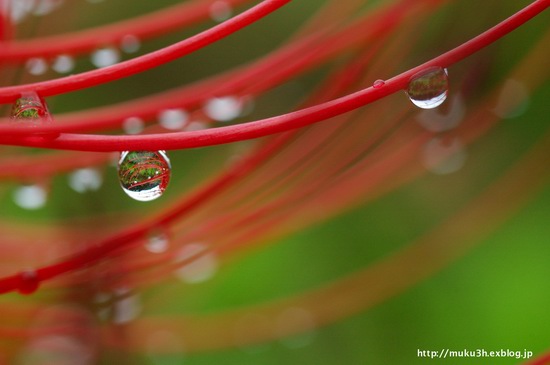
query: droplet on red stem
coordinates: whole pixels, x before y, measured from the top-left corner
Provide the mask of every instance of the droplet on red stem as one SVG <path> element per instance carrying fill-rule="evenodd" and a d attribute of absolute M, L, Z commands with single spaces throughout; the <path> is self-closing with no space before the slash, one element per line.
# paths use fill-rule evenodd
<path fill-rule="evenodd" d="M 168 157 L 164 151 L 124 151 L 121 155 L 118 165 L 118 170 L 119 180 L 122 188 L 125 193 L 132 198 L 138 201 L 150 201 L 159 198 L 164 192 L 170 180 L 171 172 L 171 165 Z"/>
<path fill-rule="evenodd" d="M 439 67 L 431 67 L 414 75 L 410 81 L 406 92 L 413 104 L 423 109 L 432 109 L 437 107 L 443 103 L 447 97 L 448 91 L 448 74 L 446 69 Z"/>

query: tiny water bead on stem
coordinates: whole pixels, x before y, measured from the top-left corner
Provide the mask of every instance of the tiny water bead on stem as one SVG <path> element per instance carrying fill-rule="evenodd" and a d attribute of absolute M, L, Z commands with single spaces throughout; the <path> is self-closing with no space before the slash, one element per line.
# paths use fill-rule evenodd
<path fill-rule="evenodd" d="M 30 270 L 26 270 L 19 274 L 19 280 L 18 289 L 17 289 L 20 294 L 27 295 L 34 293 L 38 289 L 40 281 L 35 271 Z"/>
<path fill-rule="evenodd" d="M 120 183 L 123 190 L 130 197 L 138 201 L 150 201 L 159 198 L 164 192 L 170 180 L 171 172 L 171 165 L 168 157 L 164 151 L 124 151 L 121 155 L 118 165 L 118 174 Z"/>
<path fill-rule="evenodd" d="M 432 109 L 437 107 L 443 103 L 446 100 L 448 92 L 448 75 L 447 70 L 441 67 L 430 67 L 414 75 L 410 81 L 406 92 L 413 104 L 423 109 Z"/>

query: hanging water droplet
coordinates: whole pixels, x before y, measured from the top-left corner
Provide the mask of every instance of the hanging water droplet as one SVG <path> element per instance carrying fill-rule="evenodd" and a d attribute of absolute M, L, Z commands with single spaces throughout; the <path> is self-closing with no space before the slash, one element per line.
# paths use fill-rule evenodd
<path fill-rule="evenodd" d="M 160 231 L 155 231 L 150 234 L 146 243 L 145 242 L 145 247 L 149 252 L 154 253 L 160 253 L 164 252 L 168 249 L 169 241 L 169 235 L 163 230 L 158 230 Z"/>
<path fill-rule="evenodd" d="M 373 88 L 377 89 L 381 88 L 385 85 L 385 81 L 380 79 L 379 79 L 375 81 L 374 80 L 373 87 Z"/>
<path fill-rule="evenodd" d="M 102 186 L 103 180 L 101 173 L 97 169 L 91 168 L 82 168 L 84 169 L 79 169 L 71 173 L 68 177 L 69 181 L 68 182 L 70 187 L 77 192 L 82 193 L 89 191 L 96 191 Z"/>
<path fill-rule="evenodd" d="M 12 107 L 10 114 L 10 118 L 14 121 L 20 121 L 31 122 L 35 125 L 52 122 L 51 116 L 48 110 L 46 102 L 39 95 L 34 92 L 25 92 L 20 98 L 16 100 Z"/>
<path fill-rule="evenodd" d="M 225 1 L 219 0 L 212 3 L 209 10 L 211 19 L 217 22 L 221 22 L 227 20 L 232 16 L 233 12 L 231 5 Z"/>
<path fill-rule="evenodd" d="M 110 66 L 115 64 L 119 62 L 120 58 L 119 52 L 116 48 L 110 47 L 106 47 L 98 49 L 92 53 L 91 57 L 91 61 L 93 65 L 99 68 Z"/>
<path fill-rule="evenodd" d="M 73 57 L 69 55 L 65 54 L 61 54 L 63 55 L 58 55 L 53 61 L 51 66 L 53 70 L 59 73 L 67 73 L 73 70 L 75 65 L 75 61 Z"/>
<path fill-rule="evenodd" d="M 29 270 L 19 273 L 19 283 L 17 289 L 19 293 L 26 295 L 34 293 L 39 287 L 39 280 L 35 271 Z"/>
<path fill-rule="evenodd" d="M 141 42 L 139 38 L 137 36 L 129 34 L 122 37 L 120 43 L 121 50 L 126 53 L 133 53 L 137 52 L 140 48 L 141 46 Z"/>
<path fill-rule="evenodd" d="M 181 109 L 167 109 L 160 112 L 158 117 L 160 125 L 166 129 L 171 130 L 175 130 L 182 129 L 186 124 L 188 120 L 188 114 L 185 110 Z"/>
<path fill-rule="evenodd" d="M 122 124 L 123 131 L 127 134 L 137 134 L 141 133 L 144 129 L 145 123 L 142 118 L 136 117 L 129 117 L 124 120 Z"/>
<path fill-rule="evenodd" d="M 204 110 L 207 116 L 216 121 L 226 122 L 236 118 L 240 116 L 242 112 L 243 105 L 241 101 L 237 97 L 229 96 L 224 97 L 218 97 L 208 100 L 204 107 Z"/>
<path fill-rule="evenodd" d="M 121 186 L 126 194 L 137 201 L 150 201 L 158 198 L 163 194 L 170 180 L 171 172 L 171 168 L 169 159 L 164 151 L 124 151 L 121 155 L 118 165 L 118 173 Z"/>
<path fill-rule="evenodd" d="M 25 67 L 27 71 L 31 74 L 36 76 L 44 74 L 48 69 L 48 65 L 45 59 L 37 57 L 33 57 L 33 58 L 28 59 L 25 64 Z"/>
<path fill-rule="evenodd" d="M 43 186 L 39 185 L 25 185 L 16 189 L 13 194 L 13 201 L 20 207 L 24 209 L 31 210 L 35 210 L 44 207 L 47 201 L 47 191 Z"/>
<path fill-rule="evenodd" d="M 435 108 L 443 103 L 447 97 L 448 91 L 448 75 L 447 70 L 440 67 L 431 67 L 418 73 L 412 77 L 409 83 L 407 91 L 406 91 L 412 103 L 421 108 L 426 109 L 431 109 Z"/>

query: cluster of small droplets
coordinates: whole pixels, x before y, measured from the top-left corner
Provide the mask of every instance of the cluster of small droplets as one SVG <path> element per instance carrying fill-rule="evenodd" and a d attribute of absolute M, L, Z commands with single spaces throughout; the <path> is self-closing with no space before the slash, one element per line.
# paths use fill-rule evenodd
<path fill-rule="evenodd" d="M 432 109 L 437 107 L 443 103 L 447 97 L 448 91 L 448 74 L 446 69 L 439 67 L 430 67 L 414 75 L 409 82 L 408 87 L 406 91 L 412 103 L 418 107 L 425 109 Z"/>
<path fill-rule="evenodd" d="M 34 92 L 28 92 L 21 95 L 21 97 L 16 100 L 12 106 L 10 117 L 13 121 L 30 122 L 37 124 L 48 123 L 52 121 L 46 102 L 39 95 Z"/>
<path fill-rule="evenodd" d="M 138 201 L 150 201 L 159 198 L 165 191 L 170 180 L 171 172 L 171 165 L 168 157 L 164 151 L 124 151 L 121 155 L 118 165 L 118 173 L 120 185 L 125 193 L 132 198 Z"/>

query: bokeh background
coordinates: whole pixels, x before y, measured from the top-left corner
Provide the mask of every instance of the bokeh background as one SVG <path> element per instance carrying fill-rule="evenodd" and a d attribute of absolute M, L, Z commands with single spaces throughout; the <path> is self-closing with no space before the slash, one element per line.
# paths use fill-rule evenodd
<path fill-rule="evenodd" d="M 424 171 L 400 186 L 389 177 L 387 192 L 372 194 L 367 190 L 342 206 L 329 204 L 323 212 L 323 193 L 312 198 L 318 210 L 292 216 L 278 226 L 223 254 L 213 252 L 161 279 L 133 288 L 133 273 L 118 274 L 114 288 L 92 282 L 100 275 L 90 267 L 84 283 L 86 296 L 70 281 L 59 280 L 29 296 L 11 293 L 0 296 L 0 363 L 13 364 L 300 364 L 421 364 L 433 362 L 452 364 L 520 364 L 526 360 L 512 358 L 435 360 L 418 356 L 418 350 L 508 350 L 543 354 L 550 346 L 550 293 L 548 289 L 550 246 L 548 164 L 550 99 L 548 29 L 550 18 L 546 12 L 500 41 L 468 59 L 449 68 L 450 87 L 445 114 L 459 94 L 469 125 L 476 125 L 468 111 L 481 107 L 499 120 L 473 141 L 461 143 L 444 165 L 431 166 L 424 148 L 413 159 Z M 104 236 L 147 218 L 228 168 L 236 158 L 253 153 L 264 140 L 170 152 L 174 176 L 163 198 L 149 203 L 134 202 L 121 191 L 112 162 L 99 166 L 100 187 L 80 194 L 69 186 L 70 173 L 56 173 L 47 182 L 47 201 L 37 209 L 24 209 L 14 201 L 14 192 L 27 181 L 4 177 L 0 184 L 1 246 L 10 254 L 0 255 L 1 275 L 6 276 L 45 261 L 35 253 L 44 252 L 54 230 L 57 238 L 70 231 L 51 255 L 53 263 Z M 200 80 L 258 58 L 290 41 L 294 33 L 326 3 L 319 0 L 295 0 L 270 16 L 232 36 L 181 59 L 145 73 L 104 85 L 47 99 L 53 115 L 127 101 Z M 462 43 L 527 5 L 529 1 L 457 1 L 445 1 L 436 11 L 418 15 L 421 20 L 407 19 L 394 33 L 415 41 L 398 65 L 379 68 L 381 78 L 388 78 Z M 112 0 L 94 1 L 75 0 L 59 3 L 51 13 L 43 16 L 28 14 L 14 25 L 17 39 L 65 33 L 127 19 L 178 3 L 173 0 Z M 250 113 L 232 122 L 239 123 L 288 112 L 300 106 L 332 71 L 339 68 L 360 52 L 352 48 L 257 97 Z M 142 43 L 137 54 L 122 55 L 123 60 L 163 47 L 217 24 L 213 19 Z M 21 65 L 5 64 L 1 72 L 3 85 L 27 83 L 60 76 L 51 71 L 33 76 Z M 415 128 L 421 130 L 423 118 L 402 92 L 379 102 L 406 109 Z M 16 155 L 40 155 L 49 151 L 3 146 L 4 160 Z M 542 62 L 511 79 L 511 71 L 529 57 Z M 77 57 L 74 73 L 93 69 L 87 55 Z M 125 255 L 94 264 L 110 268 L 126 265 Z M 29 235 L 14 247 L 13 232 L 41 232 L 45 238 Z M 364 15 L 385 1 L 364 1 L 357 12 Z M 383 108 L 371 117 L 369 104 L 362 109 L 360 119 L 378 118 L 384 123 Z M 170 242 L 171 247 L 209 246 L 198 238 L 193 242 Z M 209 337 L 218 326 L 231 336 Z M 434 134 L 434 138 L 451 138 L 451 147 L 456 134 Z M 530 51 L 539 44 L 547 44 L 538 55 Z M 332 122 L 328 120 L 313 128 L 321 129 Z M 486 99 L 496 94 L 496 106 Z M 66 332 L 55 330 L 68 322 Z M 448 153 L 443 142 L 438 153 Z"/>

